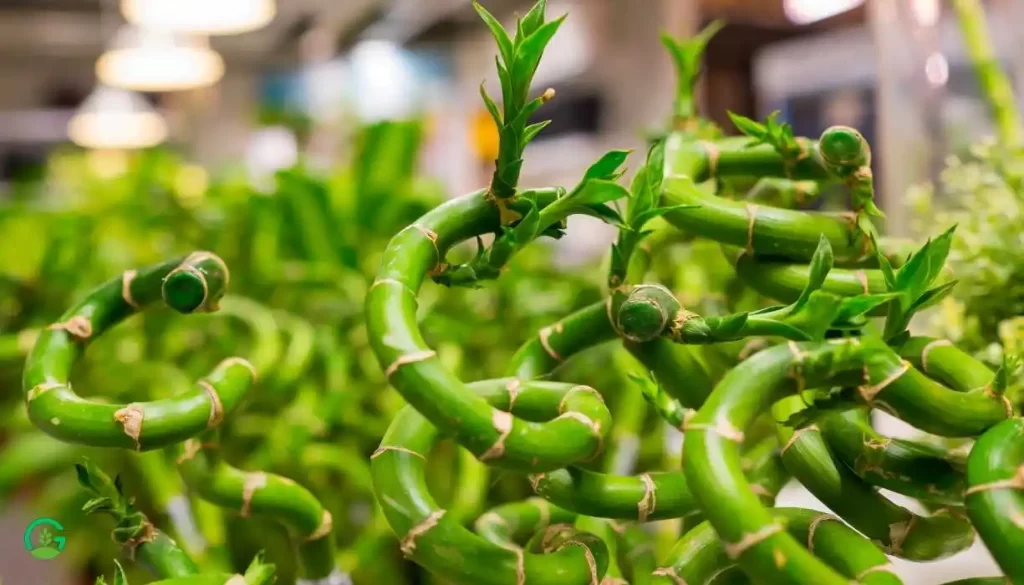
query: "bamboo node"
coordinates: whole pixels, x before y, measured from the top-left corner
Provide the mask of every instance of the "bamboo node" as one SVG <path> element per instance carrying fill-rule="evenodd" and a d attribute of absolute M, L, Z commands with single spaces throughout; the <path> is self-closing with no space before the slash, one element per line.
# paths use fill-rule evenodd
<path fill-rule="evenodd" d="M 441 518 L 445 515 L 446 511 L 442 509 L 433 512 L 419 524 L 413 527 L 402 540 L 399 548 L 406 557 L 411 557 L 415 551 L 417 544 L 416 540 L 438 524 Z"/>

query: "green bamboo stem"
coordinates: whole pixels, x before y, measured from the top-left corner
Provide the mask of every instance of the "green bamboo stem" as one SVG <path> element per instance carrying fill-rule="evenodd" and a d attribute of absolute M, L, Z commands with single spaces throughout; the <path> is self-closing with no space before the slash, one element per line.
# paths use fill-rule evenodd
<path fill-rule="evenodd" d="M 396 417 L 373 457 L 372 468 L 376 493 L 391 526 L 399 536 L 403 553 L 432 573 L 455 584 L 504 585 L 512 583 L 556 584 L 560 585 L 589 584 L 602 578 L 607 568 L 607 550 L 599 539 L 572 531 L 570 536 L 550 541 L 540 554 L 506 544 L 496 544 L 470 532 L 459 523 L 447 517 L 445 510 L 437 506 L 430 494 L 425 481 L 426 458 L 438 436 L 437 428 L 412 407 L 406 407 Z"/>
<path fill-rule="evenodd" d="M 982 539 L 1010 582 L 1024 581 L 1024 559 L 1020 556 L 1024 546 L 1024 418 L 1017 417 L 1005 421 L 993 427 L 978 438 L 968 459 L 966 502 L 967 513 Z"/>
<path fill-rule="evenodd" d="M 999 142 L 1004 148 L 1015 149 L 1024 145 L 1024 125 L 1021 120 L 1010 79 L 1002 69 L 988 33 L 984 9 L 980 0 L 954 0 L 953 5 L 965 47 L 981 89 L 994 119 Z"/>
<path fill-rule="evenodd" d="M 191 509 L 191 503 L 184 491 L 184 485 L 177 473 L 167 462 L 165 451 L 148 451 L 137 455 L 132 462 L 138 467 L 141 476 L 146 483 L 156 508 L 166 513 L 172 526 L 171 535 L 181 546 L 183 550 L 203 568 L 208 568 L 206 564 L 207 544 L 200 533 Z M 216 567 L 222 569 L 226 567 Z"/>
<path fill-rule="evenodd" d="M 974 532 L 969 523 L 952 509 L 946 509 L 931 516 L 921 516 L 893 503 L 865 482 L 832 454 L 818 427 L 812 426 L 795 430 L 780 424 L 778 428 L 779 440 L 784 446 L 782 457 L 787 470 L 818 499 L 867 537 L 877 542 L 888 554 L 916 561 L 937 560 L 961 551 L 973 544 Z M 783 420 L 804 406 L 800 397 L 793 397 L 777 404 L 773 412 L 777 419 Z"/>
<path fill-rule="evenodd" d="M 869 410 L 860 408 L 828 415 L 821 423 L 821 435 L 834 455 L 861 479 L 869 484 L 930 503 L 954 506 L 962 505 L 965 481 L 962 471 L 954 464 L 954 459 L 947 450 L 927 444 L 886 437 L 877 432 L 871 425 Z"/>
<path fill-rule="evenodd" d="M 731 554 L 745 570 L 767 583 L 813 583 L 820 585 L 845 583 L 844 578 L 812 556 L 790 537 L 759 502 L 743 473 L 739 458 L 739 446 L 745 429 L 774 402 L 799 388 L 833 384 L 864 383 L 869 395 L 887 393 L 911 395 L 934 383 L 923 377 L 908 376 L 908 367 L 881 342 L 866 337 L 861 340 L 835 340 L 825 343 L 795 343 L 764 350 L 739 365 L 721 381 L 709 399 L 686 424 L 685 471 L 689 487 L 717 533 L 724 539 Z M 896 537 L 893 548 L 904 552 L 908 537 L 914 535 L 914 526 L 908 522 L 889 528 Z M 783 451 L 783 458 L 796 446 L 791 445 Z M 955 548 L 962 548 L 964 543 L 951 540 Z M 775 560 L 781 557 L 787 560 L 781 565 Z M 966 395 L 943 389 L 948 394 Z"/>
<path fill-rule="evenodd" d="M 921 372 L 954 390 L 967 391 L 983 388 L 992 382 L 994 374 L 986 365 L 953 345 L 950 341 L 926 337 L 912 337 L 899 347 L 900 356 L 909 361 Z"/>
<path fill-rule="evenodd" d="M 245 359 L 235 357 L 223 361 L 189 393 L 167 399 L 127 404 L 108 404 L 81 399 L 70 387 L 70 373 L 73 365 L 79 360 L 90 341 L 138 310 L 160 299 L 180 312 L 215 311 L 229 278 L 221 259 L 207 252 L 197 252 L 185 258 L 125 273 L 95 289 L 39 336 L 24 368 L 23 389 L 30 418 L 39 429 L 60 440 L 83 445 L 141 450 L 159 449 L 184 440 L 218 424 L 236 409 L 253 381 L 253 368 Z"/>
<path fill-rule="evenodd" d="M 664 206 L 700 205 L 667 213 L 664 218 L 679 229 L 757 254 L 783 256 L 795 261 L 809 261 L 822 234 L 828 239 L 839 263 L 861 261 L 869 257 L 870 241 L 861 233 L 854 218 L 848 215 L 816 213 L 755 205 L 716 197 L 699 189 L 697 185 L 716 176 L 785 176 L 785 165 L 782 157 L 769 146 L 748 147 L 747 139 L 724 139 L 715 143 L 686 141 L 682 136 L 672 135 L 667 138 L 662 197 Z M 832 176 L 823 163 L 818 145 L 814 144 L 806 157 L 793 167 L 793 178 L 825 180 Z"/>
<path fill-rule="evenodd" d="M 470 392 L 458 378 L 441 366 L 434 351 L 423 340 L 416 315 L 416 294 L 426 276 L 453 244 L 497 227 L 497 212 L 481 192 L 447 202 L 394 237 L 383 255 L 381 269 L 366 298 L 367 325 L 372 348 L 391 383 L 410 404 L 436 424 L 453 430 L 457 441 L 479 458 L 485 456 L 489 464 L 506 468 L 541 471 L 559 468 L 594 456 L 594 450 L 603 440 L 609 425 L 598 423 L 599 419 L 608 417 L 602 403 L 599 410 L 568 412 L 546 423 L 533 423 L 507 417 Z M 565 445 L 575 445 L 580 451 L 566 451 Z M 545 449 L 536 449 L 535 445 L 546 445 Z M 552 452 L 551 446 L 563 447 Z"/>
<path fill-rule="evenodd" d="M 793 508 L 777 508 L 770 511 L 773 517 L 786 532 L 844 577 L 862 585 L 898 585 L 902 583 L 884 553 L 833 515 L 810 510 Z M 704 522 L 685 535 L 669 555 L 663 566 L 655 571 L 657 585 L 678 585 L 682 583 L 720 583 L 723 576 L 735 568 L 735 561 L 729 554 L 729 550 L 718 537 L 710 523 Z M 734 572 L 729 583 L 736 582 L 749 583 L 741 573 Z M 778 557 L 781 564 L 786 564 L 786 557 Z"/>
<path fill-rule="evenodd" d="M 330 578 L 335 569 L 335 554 L 332 517 L 315 496 L 304 487 L 285 477 L 263 472 L 246 472 L 233 467 L 219 459 L 214 451 L 217 447 L 217 434 L 213 431 L 190 439 L 172 449 L 183 479 L 190 489 L 206 500 L 226 509 L 237 510 L 243 518 L 255 514 L 269 516 L 285 524 L 294 531 L 298 545 L 298 552 L 306 578 L 315 582 Z"/>
<path fill-rule="evenodd" d="M 479 516 L 474 523 L 475 532 L 490 542 L 506 548 L 512 548 L 523 545 L 535 534 L 544 530 L 550 525 L 571 523 L 575 521 L 577 514 L 560 508 L 541 498 L 529 498 L 529 499 L 498 506 Z"/>
<path fill-rule="evenodd" d="M 528 380 L 547 375 L 571 356 L 583 350 L 614 339 L 616 335 L 610 318 L 608 301 L 588 306 L 541 330 L 518 350 L 511 359 L 510 372 L 520 379 Z"/>

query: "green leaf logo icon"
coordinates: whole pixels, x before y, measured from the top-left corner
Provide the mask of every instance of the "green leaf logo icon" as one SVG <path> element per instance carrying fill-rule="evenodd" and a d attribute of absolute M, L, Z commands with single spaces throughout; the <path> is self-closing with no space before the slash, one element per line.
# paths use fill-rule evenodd
<path fill-rule="evenodd" d="M 66 544 L 66 538 L 60 535 L 64 529 L 60 523 L 50 518 L 37 518 L 25 529 L 24 540 L 26 550 L 34 557 L 41 560 L 48 560 L 58 557 L 63 551 Z"/>

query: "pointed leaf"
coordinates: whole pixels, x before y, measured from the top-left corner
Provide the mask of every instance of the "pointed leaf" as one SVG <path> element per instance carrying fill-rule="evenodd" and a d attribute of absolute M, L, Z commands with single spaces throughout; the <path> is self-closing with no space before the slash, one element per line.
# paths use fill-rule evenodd
<path fill-rule="evenodd" d="M 473 7 L 488 27 L 497 43 L 502 58 L 507 65 L 513 63 L 513 44 L 511 39 L 508 34 L 502 26 L 478 1 L 474 0 Z"/>
<path fill-rule="evenodd" d="M 482 82 L 480 86 L 480 94 L 497 127 L 499 129 L 503 126 L 502 116 L 497 105 L 488 94 L 485 86 L 485 82 Z"/>
<path fill-rule="evenodd" d="M 897 291 L 896 275 L 888 258 L 882 252 L 874 233 L 868 233 L 881 271 L 889 291 Z"/>
<path fill-rule="evenodd" d="M 570 195 L 574 207 L 588 206 L 609 202 L 628 197 L 630 193 L 623 186 L 613 181 L 598 179 L 591 179 L 586 181 L 576 193 Z"/>
<path fill-rule="evenodd" d="M 741 115 L 736 114 L 730 111 L 726 112 L 735 126 L 739 130 L 744 134 L 751 137 L 760 139 L 764 137 L 767 131 L 765 126 L 751 119 Z"/>
<path fill-rule="evenodd" d="M 915 312 L 920 311 L 933 306 L 939 303 L 951 293 L 958 281 L 954 280 L 932 288 L 921 295 L 911 306 L 910 311 Z"/>
<path fill-rule="evenodd" d="M 540 215 L 538 207 L 531 201 L 529 210 L 523 218 L 511 231 L 516 247 L 519 248 L 532 241 L 537 237 L 540 229 Z"/>
<path fill-rule="evenodd" d="M 813 292 L 821 289 L 829 273 L 832 269 L 834 264 L 834 257 L 830 243 L 823 233 L 819 238 L 819 242 L 811 260 L 809 271 L 808 282 L 797 301 L 793 304 L 796 307 L 802 306 Z"/>
<path fill-rule="evenodd" d="M 844 298 L 840 304 L 838 313 L 835 319 L 840 322 L 850 321 L 855 317 L 863 315 L 899 296 L 897 293 L 881 293 L 883 294 L 860 295 L 853 297 Z"/>
<path fill-rule="evenodd" d="M 547 120 L 526 126 L 523 136 L 523 141 L 524 145 L 529 143 L 552 122 Z"/>
<path fill-rule="evenodd" d="M 949 253 L 954 235 L 957 225 L 954 225 L 932 241 L 932 245 L 929 251 L 929 272 L 928 285 L 929 287 L 941 273 Z"/>
<path fill-rule="evenodd" d="M 495 60 L 498 73 L 499 81 L 502 91 L 504 111 L 507 113 L 514 106 L 510 101 L 514 99 L 513 86 L 509 71 L 500 61 L 496 56 Z"/>
<path fill-rule="evenodd" d="M 608 179 L 617 173 L 632 151 L 628 150 L 613 150 L 604 154 L 600 159 L 590 166 L 584 175 L 581 185 L 585 181 L 592 179 Z"/>
<path fill-rule="evenodd" d="M 85 464 L 75 464 L 76 475 L 78 482 L 82 487 L 92 491 L 97 491 L 93 484 L 88 470 Z"/>
<path fill-rule="evenodd" d="M 517 97 L 525 98 L 531 81 L 547 45 L 556 33 L 567 16 L 563 15 L 562 17 L 544 24 L 531 35 L 523 41 L 517 52 L 511 71 L 512 75 L 513 88 Z"/>
<path fill-rule="evenodd" d="M 82 510 L 87 515 L 107 511 L 114 510 L 114 505 L 112 499 L 108 497 L 99 497 L 88 500 L 83 506 Z"/>
<path fill-rule="evenodd" d="M 527 36 L 532 35 L 544 22 L 546 6 L 546 0 L 539 0 L 521 21 L 522 31 Z"/>
<path fill-rule="evenodd" d="M 121 564 L 116 560 L 114 561 L 115 565 L 114 585 L 127 585 L 128 583 L 126 575 L 124 570 Z"/>
<path fill-rule="evenodd" d="M 603 221 L 603 222 L 621 229 L 625 229 L 629 227 L 618 211 L 607 205 L 603 204 L 588 205 L 573 209 L 574 212 L 583 215 L 594 217 Z"/>

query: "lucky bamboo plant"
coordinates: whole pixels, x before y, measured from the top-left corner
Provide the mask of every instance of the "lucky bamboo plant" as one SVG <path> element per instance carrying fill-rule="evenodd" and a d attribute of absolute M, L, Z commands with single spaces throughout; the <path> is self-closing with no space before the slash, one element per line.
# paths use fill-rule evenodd
<path fill-rule="evenodd" d="M 405 555 L 445 582 L 478 584 L 715 583 L 900 584 L 887 555 L 918 561 L 936 560 L 966 549 L 979 536 L 1006 574 L 969 583 L 1024 583 L 1024 424 L 1018 360 L 1007 357 L 995 372 L 945 339 L 916 337 L 907 329 L 913 316 L 941 301 L 956 285 L 943 270 L 954 234 L 953 226 L 909 253 L 878 236 L 869 145 L 854 128 L 830 127 L 817 141 L 799 137 L 772 116 L 763 123 L 733 116 L 744 137 L 702 140 L 692 132 L 692 84 L 682 83 L 671 131 L 652 145 L 628 192 L 617 185 L 627 153 L 611 152 L 591 167 L 576 188 L 518 189 L 522 150 L 541 126 L 525 122 L 554 92 L 529 99 L 530 81 L 541 53 L 563 20 L 547 21 L 542 0 L 508 34 L 480 5 L 476 7 L 498 41 L 502 106 L 483 96 L 501 132 L 501 151 L 490 186 L 435 208 L 391 239 L 365 303 L 370 339 L 383 371 L 407 402 L 371 459 L 375 492 Z M 543 328 L 510 359 L 505 377 L 465 383 L 443 364 L 417 324 L 418 293 L 428 278 L 453 287 L 496 279 L 515 253 L 542 236 L 559 237 L 572 214 L 597 215 L 621 228 L 612 252 L 607 298 Z M 653 374 L 640 385 L 659 414 L 684 433 L 682 470 L 615 476 L 593 465 L 609 445 L 612 417 L 598 388 L 550 379 L 557 366 L 601 342 L 617 340 Z M 682 232 L 718 242 L 748 286 L 783 304 L 717 315 L 697 314 L 657 282 L 648 282 L 636 251 L 644 245 L 649 221 L 660 216 Z M 525 476 L 538 497 L 493 508 L 470 529 L 435 501 L 425 477 L 434 446 L 441 437 L 452 439 L 489 467 Z M 721 185 L 770 178 L 792 195 L 807 183 L 846 185 L 853 209 L 841 214 L 817 213 L 720 196 Z M 968 441 L 927 443 L 888 438 L 872 428 L 870 413 L 877 408 L 937 437 Z M 654 565 L 647 535 L 636 526 L 660 519 L 683 519 L 678 544 Z M 837 514 L 771 507 L 783 482 L 792 476 Z M 750 343 L 725 370 L 698 358 L 693 347 L 741 341 Z M 488 234 L 495 238 L 469 262 L 452 265 L 447 256 L 453 245 Z M 702 44 L 671 43 L 679 64 L 699 61 Z M 891 501 L 880 487 L 915 498 L 931 511 L 920 514 Z"/>
<path fill-rule="evenodd" d="M 334 560 L 358 584 L 411 582 L 415 571 L 401 561 L 399 545 L 374 503 L 368 459 L 402 402 L 388 387 L 367 344 L 361 309 L 363 295 L 385 242 L 400 227 L 443 199 L 437 190 L 414 175 L 420 131 L 418 123 L 387 122 L 361 130 L 353 162 L 325 176 L 300 166 L 280 173 L 273 193 L 257 193 L 243 183 L 218 182 L 195 198 L 178 192 L 176 177 L 196 170 L 160 152 L 142 154 L 126 174 L 113 178 L 74 176 L 82 197 L 57 198 L 48 208 L 27 199 L 0 207 L 0 222 L 40 254 L 4 256 L 3 268 L 21 288 L 5 299 L 11 309 L 0 320 L 0 373 L 5 423 L 0 443 L 0 505 L 6 506 L 19 491 L 40 514 L 61 518 L 73 544 L 62 559 L 86 572 L 111 574 L 117 549 L 103 534 L 109 527 L 80 513 L 85 502 L 71 465 L 87 456 L 95 468 L 117 475 L 136 507 L 173 538 L 204 575 L 241 571 L 261 548 L 280 582 L 290 583 L 302 569 L 279 519 L 254 509 L 252 518 L 242 518 L 204 488 L 228 472 L 217 460 L 230 462 L 234 468 L 286 476 L 307 487 L 332 515 L 338 550 Z M 188 248 L 216 249 L 227 265 L 239 266 L 217 310 L 179 319 L 159 304 L 90 339 L 71 379 L 84 398 L 101 403 L 164 400 L 189 394 L 193 378 L 206 374 L 225 354 L 243 355 L 261 375 L 243 411 L 227 419 L 216 438 L 218 459 L 197 452 L 191 465 L 177 465 L 179 445 L 144 452 L 90 445 L 41 427 L 29 417 L 19 387 L 24 357 L 63 309 L 92 294 L 96 281 L 149 264 Z M 595 278 L 556 278 L 544 251 L 535 248 L 492 289 L 483 294 L 433 296 L 423 324 L 439 340 L 447 365 L 470 376 L 493 371 L 501 355 L 484 352 L 496 346 L 515 349 L 507 327 L 527 331 L 556 316 L 567 303 L 579 307 L 600 297 Z M 486 468 L 453 451 L 438 458 L 461 477 L 442 493 L 479 492 L 493 479 L 502 487 L 510 482 L 488 476 Z M 146 582 L 146 573 L 130 562 L 122 568 L 131 583 Z M 477 503 L 464 499 L 465 514 L 475 515 Z M 538 298 L 522 296 L 523 289 L 544 293 Z M 68 230 L 42 229 L 59 223 Z"/>

